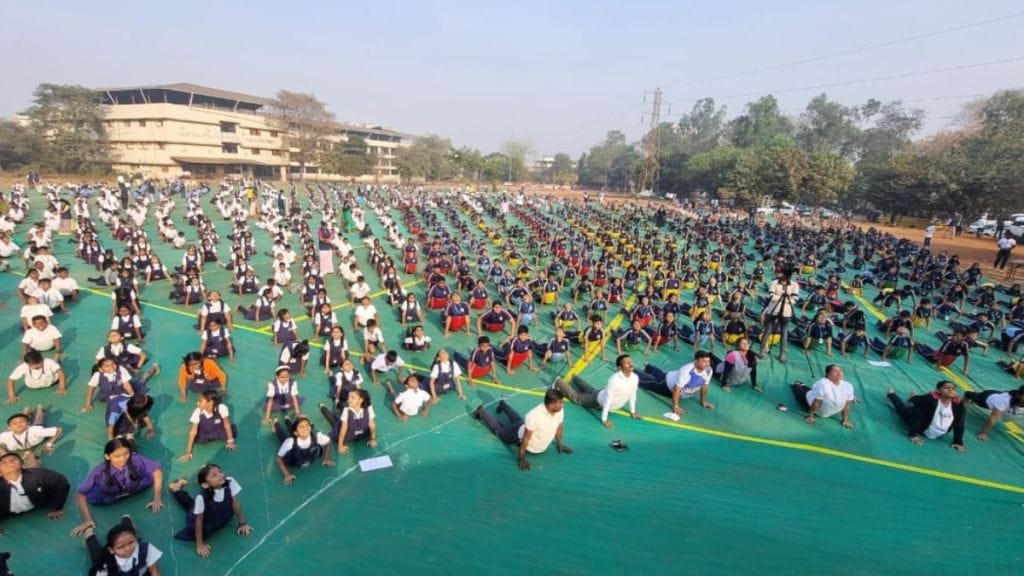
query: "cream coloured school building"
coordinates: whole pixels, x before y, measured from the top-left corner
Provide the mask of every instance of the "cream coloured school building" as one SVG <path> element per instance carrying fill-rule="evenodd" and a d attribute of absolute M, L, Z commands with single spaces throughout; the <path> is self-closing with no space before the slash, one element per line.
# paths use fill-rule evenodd
<path fill-rule="evenodd" d="M 141 174 L 145 177 L 160 178 L 187 176 L 207 178 L 237 175 L 279 180 L 300 178 L 300 164 L 291 158 L 281 127 L 261 112 L 271 101 L 265 98 L 190 84 L 179 84 L 97 89 L 102 98 L 107 134 L 115 158 L 113 169 L 118 173 Z M 334 125 L 329 141 L 340 142 L 354 135 L 366 140 L 369 153 L 376 155 L 377 163 L 372 173 L 355 179 L 364 182 L 394 182 L 398 180 L 395 152 L 397 148 L 410 145 L 411 137 L 395 131 L 371 125 L 340 123 Z M 318 180 L 350 178 L 320 173 L 316 164 L 306 164 L 305 179 Z"/>

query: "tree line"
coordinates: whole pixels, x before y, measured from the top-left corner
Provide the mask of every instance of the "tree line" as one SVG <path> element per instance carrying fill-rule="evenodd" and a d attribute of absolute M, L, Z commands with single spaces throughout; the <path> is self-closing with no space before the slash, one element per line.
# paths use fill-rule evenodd
<path fill-rule="evenodd" d="M 925 117 L 923 110 L 909 108 L 899 101 L 884 103 L 873 99 L 860 106 L 845 106 L 821 94 L 811 99 L 796 119 L 781 113 L 776 99 L 769 94 L 746 105 L 743 114 L 726 121 L 726 110 L 709 98 L 700 100 L 675 123 L 663 123 L 657 128 L 659 177 L 657 192 L 688 195 L 703 194 L 749 207 L 768 199 L 817 207 L 874 208 L 896 216 L 937 214 L 1024 211 L 1024 90 L 1007 90 L 963 106 L 956 128 L 916 141 Z M 622 132 L 612 130 L 602 142 L 591 147 L 578 161 L 579 183 L 589 186 L 635 192 L 646 138 L 630 145 Z"/>

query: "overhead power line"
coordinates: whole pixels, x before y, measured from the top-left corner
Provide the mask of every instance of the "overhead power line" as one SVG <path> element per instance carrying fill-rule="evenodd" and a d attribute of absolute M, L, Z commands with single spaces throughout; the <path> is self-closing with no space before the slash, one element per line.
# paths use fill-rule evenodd
<path fill-rule="evenodd" d="M 733 98 L 741 98 L 771 94 L 778 94 L 823 89 L 860 84 L 888 81 L 922 76 L 941 73 L 1014 63 L 1024 61 L 1024 56 L 1015 57 L 970 64 L 959 65 L 884 76 L 879 76 L 861 79 L 788 88 L 774 89 L 724 95 L 707 96 L 719 100 L 727 100 Z M 675 103 L 695 102 L 700 99 L 684 99 L 671 101 Z"/>
<path fill-rule="evenodd" d="M 663 84 L 661 88 L 668 88 L 690 86 L 731 79 L 803 65 L 866 52 L 965 30 L 1014 19 L 1024 16 L 1024 12 L 1018 12 L 994 18 L 912 36 L 897 39 L 881 43 L 869 45 L 825 55 L 806 58 L 794 61 L 736 73 L 693 81 Z"/>

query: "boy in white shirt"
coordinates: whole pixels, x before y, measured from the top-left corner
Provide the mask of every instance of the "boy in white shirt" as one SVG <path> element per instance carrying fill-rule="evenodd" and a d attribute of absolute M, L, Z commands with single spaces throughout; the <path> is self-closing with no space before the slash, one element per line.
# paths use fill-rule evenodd
<path fill-rule="evenodd" d="M 46 441 L 43 451 L 48 454 L 54 451 L 55 443 L 63 432 L 61 427 L 44 427 L 45 413 L 43 406 L 41 404 L 36 407 L 33 420 L 30 425 L 30 412 L 27 407 L 23 413 L 18 413 L 9 417 L 7 421 L 7 430 L 0 432 L 0 445 L 8 452 L 21 452 L 27 460 L 31 460 L 34 456 L 30 450 Z"/>
<path fill-rule="evenodd" d="M 351 285 L 349 289 L 353 302 L 357 302 L 362 301 L 367 298 L 370 292 L 370 287 L 363 276 L 358 276 L 355 283 Z"/>
<path fill-rule="evenodd" d="M 51 350 L 56 350 L 55 358 L 59 361 L 62 355 L 62 350 L 61 333 L 51 324 L 45 316 L 41 315 L 36 315 L 31 320 L 32 326 L 24 333 L 22 340 L 22 353 L 25 354 L 30 350 L 35 350 L 41 352 L 45 352 Z"/>
<path fill-rule="evenodd" d="M 76 280 L 70 276 L 68 269 L 65 267 L 59 267 L 56 269 L 57 277 L 52 280 L 52 286 L 60 292 L 65 301 L 70 300 L 74 301 L 78 298 L 79 286 Z"/>
<path fill-rule="evenodd" d="M 17 380 L 24 380 L 25 387 L 31 389 L 40 389 L 49 387 L 56 383 L 59 388 L 53 393 L 60 396 L 66 395 L 66 386 L 65 375 L 58 363 L 52 359 L 44 358 L 40 352 L 32 350 L 24 354 L 22 363 L 17 366 L 10 374 L 7 383 L 7 389 L 8 395 L 7 404 L 15 404 L 19 399 L 15 387 Z"/>
<path fill-rule="evenodd" d="M 49 320 L 52 317 L 53 313 L 49 306 L 40 303 L 38 299 L 34 296 L 30 296 L 27 301 L 22 307 L 20 311 L 20 315 L 23 331 L 30 330 L 32 318 L 39 316 L 43 316 Z"/>
<path fill-rule="evenodd" d="M 379 317 L 377 309 L 373 305 L 367 295 L 360 298 L 360 304 L 354 309 L 354 324 L 356 329 L 362 328 L 366 327 L 367 323 L 371 319 L 377 320 L 379 325 Z"/>
<path fill-rule="evenodd" d="M 41 278 L 39 282 L 39 286 L 33 295 L 40 304 L 48 307 L 53 312 L 59 309 L 66 314 L 68 313 L 63 296 L 60 291 L 52 286 L 52 280 L 49 278 Z"/>
<path fill-rule="evenodd" d="M 370 367 L 371 379 L 374 384 L 378 384 L 377 374 L 385 374 L 395 369 L 396 374 L 396 378 L 401 378 L 404 367 L 404 362 L 395 350 L 390 351 L 377 355 L 373 360 Z"/>
<path fill-rule="evenodd" d="M 420 387 L 418 378 L 411 373 L 404 381 L 405 389 L 400 393 L 396 394 L 391 382 L 387 382 L 388 391 L 394 399 L 391 406 L 393 412 L 402 422 L 406 422 L 409 416 L 416 416 L 422 408 L 422 416 L 426 417 L 429 412 L 431 395 Z"/>

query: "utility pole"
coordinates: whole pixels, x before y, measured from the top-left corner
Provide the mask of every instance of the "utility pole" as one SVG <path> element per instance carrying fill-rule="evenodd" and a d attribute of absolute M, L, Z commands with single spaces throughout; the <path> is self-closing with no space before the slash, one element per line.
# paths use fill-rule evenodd
<path fill-rule="evenodd" d="M 651 107 L 649 111 L 643 111 L 641 122 L 645 119 L 649 120 L 649 130 L 642 140 L 642 168 L 640 181 L 636 194 L 648 189 L 652 194 L 656 194 L 660 172 L 660 133 L 659 129 L 662 103 L 662 92 L 659 87 L 652 91 L 645 92 L 643 100 L 646 104 L 648 95 L 652 96 Z"/>

